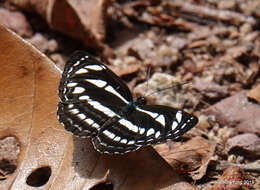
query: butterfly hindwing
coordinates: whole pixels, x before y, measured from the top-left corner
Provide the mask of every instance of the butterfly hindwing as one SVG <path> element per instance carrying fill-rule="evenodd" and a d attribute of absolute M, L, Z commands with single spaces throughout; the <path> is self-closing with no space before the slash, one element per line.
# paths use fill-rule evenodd
<path fill-rule="evenodd" d="M 148 140 L 149 144 L 154 144 L 164 142 L 169 139 L 175 139 L 181 136 L 186 132 L 192 128 L 197 124 L 198 120 L 197 118 L 184 111 L 179 109 L 175 109 L 167 106 L 159 105 L 143 105 L 136 111 L 142 112 L 147 115 L 142 117 L 146 119 L 140 120 L 144 123 L 140 123 L 139 125 L 147 129 L 145 132 L 146 136 L 145 138 L 140 138 L 140 143 L 137 142 L 137 144 L 146 145 Z M 154 127 L 148 127 L 152 125 Z M 150 122 L 153 121 L 153 123 Z"/>
<path fill-rule="evenodd" d="M 111 146 L 107 144 L 103 144 L 105 143 L 101 141 L 103 140 L 98 137 L 94 137 L 93 139 L 92 137 L 92 144 L 93 144 L 95 149 L 100 152 L 103 153 L 118 154 L 122 154 L 132 151 L 134 151 L 140 148 L 142 146 L 131 145 L 130 147 L 130 145 L 126 147 L 115 146 Z"/>
<path fill-rule="evenodd" d="M 127 151 L 130 149 L 136 149 L 142 146 L 147 145 L 155 144 L 164 142 L 169 139 L 175 139 L 183 135 L 187 131 L 193 127 L 198 122 L 197 118 L 192 116 L 184 111 L 172 108 L 166 106 L 156 105 L 151 106 L 147 105 L 148 106 L 141 106 L 135 110 L 130 114 L 125 116 L 125 118 L 119 118 L 117 122 L 113 122 L 102 131 L 98 135 L 95 141 L 95 147 L 101 147 L 99 151 L 104 152 L 110 153 L 112 147 L 117 148 L 117 152 Z M 101 143 L 103 145 L 97 145 Z"/>

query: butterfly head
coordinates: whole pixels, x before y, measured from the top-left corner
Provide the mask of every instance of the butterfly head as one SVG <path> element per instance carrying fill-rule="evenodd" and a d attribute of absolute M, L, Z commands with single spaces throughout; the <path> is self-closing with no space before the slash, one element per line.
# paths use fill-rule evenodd
<path fill-rule="evenodd" d="M 142 97 L 138 97 L 136 101 L 136 105 L 138 106 L 142 105 L 146 105 L 147 101 L 145 97 L 141 96 Z"/>
<path fill-rule="evenodd" d="M 138 107 L 142 105 L 145 105 L 146 104 L 146 100 L 145 97 L 138 97 L 136 101 L 128 102 L 130 103 L 126 106 L 122 108 L 122 113 L 130 113 L 136 109 Z"/>

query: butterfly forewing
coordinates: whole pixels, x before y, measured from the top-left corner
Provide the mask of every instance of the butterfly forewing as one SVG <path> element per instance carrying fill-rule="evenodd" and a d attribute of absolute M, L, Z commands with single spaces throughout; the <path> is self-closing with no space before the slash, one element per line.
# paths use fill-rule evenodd
<path fill-rule="evenodd" d="M 115 98 L 121 99 L 116 103 L 120 103 L 120 101 L 127 103 L 132 100 L 132 95 L 125 83 L 109 69 L 103 64 L 95 59 L 90 55 L 84 52 L 78 51 L 72 55 L 71 59 L 66 63 L 60 84 L 59 89 L 59 96 L 62 101 L 81 101 L 79 96 L 86 95 L 93 95 L 93 97 L 97 97 L 97 93 L 100 97 L 100 92 L 108 93 L 115 96 Z M 98 90 L 98 92 L 95 91 Z"/>
<path fill-rule="evenodd" d="M 120 110 L 124 106 L 130 101 L 132 101 L 132 96 L 126 85 L 111 71 L 104 65 L 85 52 L 76 52 L 65 66 L 59 88 L 59 92 L 60 102 L 58 106 L 58 111 L 59 121 L 64 125 L 66 129 L 72 132 L 76 135 L 82 137 L 92 136 L 96 134 L 105 121 L 117 115 Z"/>
<path fill-rule="evenodd" d="M 109 69 L 90 55 L 84 52 L 75 52 L 65 66 L 59 88 L 59 96 L 60 100 L 57 113 L 60 122 L 64 125 L 65 129 L 82 138 L 91 137 L 93 145 L 99 152 L 110 153 L 124 153 L 136 150 L 142 146 L 164 142 L 168 139 L 174 139 L 182 135 L 197 124 L 197 118 L 183 111 L 165 106 L 155 105 L 151 106 L 145 105 L 138 105 L 133 102 L 130 91 L 124 82 Z"/>

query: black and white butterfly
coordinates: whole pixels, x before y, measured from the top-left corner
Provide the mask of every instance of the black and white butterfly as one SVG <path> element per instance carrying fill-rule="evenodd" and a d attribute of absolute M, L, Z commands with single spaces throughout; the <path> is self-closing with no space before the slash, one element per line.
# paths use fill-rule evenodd
<path fill-rule="evenodd" d="M 145 105 L 145 98 L 141 97 L 134 101 L 131 92 L 125 83 L 109 69 L 89 54 L 84 52 L 78 51 L 73 54 L 70 60 L 66 63 L 59 88 L 59 101 L 57 114 L 60 122 L 64 125 L 65 129 L 71 132 L 76 136 L 84 138 L 91 137 L 95 149 L 102 153 L 124 153 L 136 150 L 142 146 L 160 143 L 164 142 L 169 139 L 176 139 L 192 128 L 197 124 L 198 120 L 195 116 L 190 115 L 182 110 L 160 105 Z"/>

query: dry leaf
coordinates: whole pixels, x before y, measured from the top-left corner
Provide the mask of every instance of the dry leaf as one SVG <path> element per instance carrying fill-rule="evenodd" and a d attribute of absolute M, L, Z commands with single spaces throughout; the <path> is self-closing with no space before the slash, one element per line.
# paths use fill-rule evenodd
<path fill-rule="evenodd" d="M 205 174 L 207 169 L 208 164 L 212 155 L 213 155 L 216 146 L 200 137 L 196 137 L 178 146 L 174 146 L 174 145 L 170 143 L 169 146 L 166 144 L 155 146 L 155 148 L 162 157 L 171 165 L 173 169 L 179 172 L 183 172 L 187 173 L 189 172 L 192 178 L 195 180 L 201 179 Z"/>
<path fill-rule="evenodd" d="M 260 103 L 260 85 L 259 83 L 256 87 L 247 92 L 247 97 L 256 101 L 259 103 Z"/>
<path fill-rule="evenodd" d="M 57 102 L 57 89 L 60 73 L 51 62 L 34 48 L 9 31 L 0 26 L 0 57 L 1 61 L 0 80 L 0 112 L 1 116 L 0 129 L 0 139 L 8 136 L 16 138 L 19 143 L 20 148 L 20 152 L 18 160 L 18 167 L 15 172 L 0 184 L 0 189 L 31 189 L 26 184 L 26 179 L 35 169 L 46 166 L 51 168 L 51 175 L 49 181 L 53 181 L 56 176 L 52 174 L 58 173 L 69 143 L 72 139 L 59 125 L 56 118 L 55 113 Z M 50 187 L 51 183 L 47 183 L 46 188 Z"/>
<path fill-rule="evenodd" d="M 54 0 L 45 1 L 29 0 L 15 1 L 17 0 L 10 0 L 8 1 L 28 11 L 32 11 L 37 13 L 55 30 L 59 31 L 79 40 L 83 41 L 84 44 L 89 47 L 98 49 L 103 51 L 105 55 L 112 56 L 112 50 L 106 45 L 103 42 L 105 38 L 106 15 L 107 11 L 106 10 L 111 3 L 111 0 L 92 0 L 82 1 L 66 0 L 62 1 Z"/>
<path fill-rule="evenodd" d="M 73 138 L 71 134 L 65 131 L 63 127 L 59 124 L 56 117 L 57 97 L 57 90 L 60 77 L 60 72 L 50 60 L 29 44 L 24 41 L 14 33 L 0 26 L 0 58 L 1 62 L 0 79 L 0 139 L 10 136 L 16 138 L 19 143 L 20 148 L 20 152 L 16 169 L 14 173 L 0 183 L 0 189 L 14 189 L 25 190 L 34 189 L 38 186 L 42 189 L 51 189 L 55 190 L 60 189 L 88 189 L 100 183 L 107 184 L 112 184 L 113 189 L 136 190 L 171 188 L 175 183 L 180 181 L 179 177 L 157 153 L 150 147 L 143 148 L 137 151 L 122 155 L 102 155 L 95 151 L 89 139 L 85 139 Z"/>

